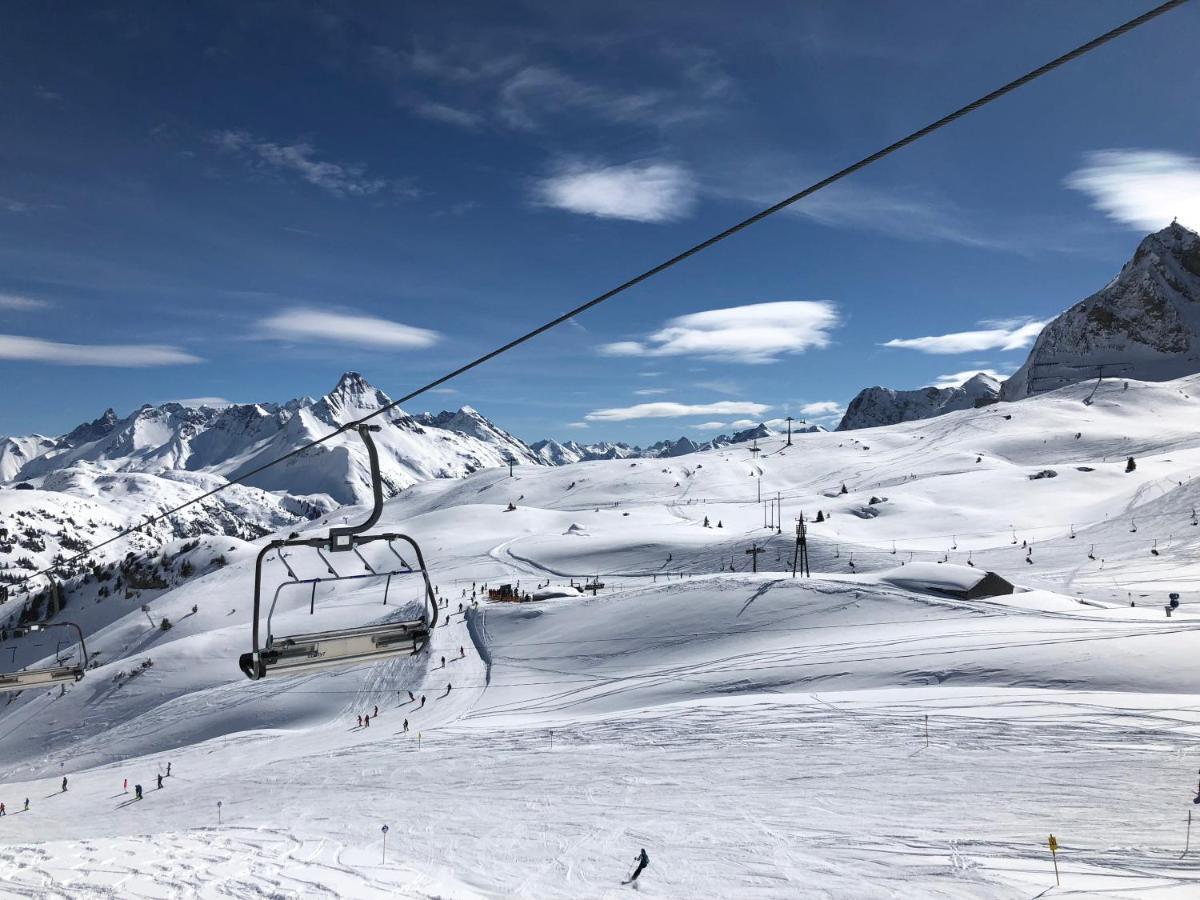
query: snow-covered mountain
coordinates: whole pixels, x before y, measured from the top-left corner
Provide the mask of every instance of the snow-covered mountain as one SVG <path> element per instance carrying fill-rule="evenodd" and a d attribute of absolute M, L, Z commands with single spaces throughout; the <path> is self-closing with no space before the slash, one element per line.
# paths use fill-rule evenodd
<path fill-rule="evenodd" d="M 1025 364 L 1004 383 L 1001 396 L 1006 400 L 1016 400 L 1102 375 L 1153 381 L 1168 380 L 1200 371 L 1200 236 L 1176 222 L 1142 240 L 1134 256 L 1107 286 L 1063 312 L 1045 327 L 1035 343 Z"/>
<path fill-rule="evenodd" d="M 54 448 L 55 440 L 37 434 L 28 436 L 0 438 L 0 482 L 11 480 L 17 475 L 24 465 L 34 458 Z"/>
<path fill-rule="evenodd" d="M 760 424 L 730 435 L 722 434 L 708 441 L 696 441 L 686 436 L 674 440 L 666 439 L 655 442 L 644 447 L 622 443 L 602 442 L 591 444 L 581 444 L 574 441 L 560 442 L 550 439 L 536 442 L 529 447 L 544 464 L 557 466 L 599 460 L 650 458 L 671 458 L 699 451 L 716 449 L 773 436 L 779 433 L 765 424 Z M 793 423 L 792 434 L 824 432 L 821 425 Z"/>
<path fill-rule="evenodd" d="M 931 386 L 913 390 L 896 390 L 878 386 L 863 389 L 849 404 L 846 412 L 836 430 L 841 431 L 860 429 L 930 418 L 954 411 L 973 408 L 996 400 L 1000 391 L 1000 382 L 985 373 L 978 373 L 960 386 L 941 388 Z"/>
<path fill-rule="evenodd" d="M 281 404 L 266 403 L 194 408 L 175 403 L 143 407 L 122 419 L 111 410 L 53 441 L 42 438 L 8 439 L 3 446 L 7 480 L 18 479 L 35 482 L 62 471 L 158 474 L 176 471 L 199 472 L 231 479 L 241 478 L 270 460 L 283 456 L 390 402 L 387 395 L 353 372 L 344 374 L 333 390 L 319 399 L 304 398 Z M 497 427 L 468 406 L 457 411 L 410 416 L 398 408 L 375 420 L 383 428 L 376 436 L 386 490 L 389 495 L 419 481 L 434 478 L 461 477 L 481 468 L 504 465 L 510 457 L 518 464 L 543 464 L 523 442 Z M 337 504 L 364 502 L 371 496 L 366 453 L 355 434 L 339 435 L 271 469 L 247 477 L 247 485 L 297 496 L 324 495 Z"/>

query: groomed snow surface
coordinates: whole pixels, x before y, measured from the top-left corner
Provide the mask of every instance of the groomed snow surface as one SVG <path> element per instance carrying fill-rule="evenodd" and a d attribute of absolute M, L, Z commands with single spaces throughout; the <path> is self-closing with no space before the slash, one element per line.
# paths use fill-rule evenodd
<path fill-rule="evenodd" d="M 419 483 L 389 503 L 381 526 L 419 539 L 446 607 L 429 654 L 346 670 L 249 683 L 235 666 L 248 644 L 253 553 L 239 548 L 222 568 L 152 599 L 81 601 L 74 610 L 100 666 L 67 690 L 24 691 L 0 711 L 0 897 L 617 897 L 641 847 L 652 861 L 635 889 L 651 897 L 997 898 L 1070 896 L 1200 897 L 1200 850 L 1182 855 L 1200 760 L 1200 526 L 1191 525 L 1200 497 L 1200 378 L 1160 384 L 1106 382 L 1086 406 L 1092 386 L 888 428 L 760 441 L 760 457 L 735 447 L 666 460 L 610 460 L 553 468 L 486 469 L 461 480 Z M 348 593 L 318 593 L 314 620 L 303 592 L 284 593 L 276 632 L 383 620 L 417 597 L 415 580 L 399 578 L 384 608 L 379 585 L 364 581 Z M 1019 592 L 982 601 L 921 590 L 939 562 L 1003 575 Z M 787 574 L 793 536 L 763 527 L 762 496 L 781 495 L 785 533 L 800 511 L 825 518 L 809 528 L 813 578 Z M 471 591 L 518 581 L 523 593 L 600 576 L 599 593 L 470 609 Z M 56 637 L 32 636 L 13 646 L 18 664 L 54 655 Z M 320 572 L 299 550 L 289 560 L 303 578 Z M 899 564 L 921 563 L 919 583 L 895 578 Z M 1059 888 L 1045 842 L 1058 837 Z M 363 514 L 348 508 L 309 533 Z M 1184 600 L 1170 618 L 1163 609 L 1169 590 Z M 946 569 L 951 586 L 972 581 L 959 569 Z M 355 719 L 379 706 L 368 728 Z M 287 574 L 273 564 L 271 589 Z"/>

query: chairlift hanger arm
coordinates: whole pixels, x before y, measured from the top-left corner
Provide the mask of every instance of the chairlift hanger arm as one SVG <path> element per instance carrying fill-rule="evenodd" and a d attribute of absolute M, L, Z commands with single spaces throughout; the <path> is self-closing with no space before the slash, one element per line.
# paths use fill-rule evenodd
<path fill-rule="evenodd" d="M 381 430 L 379 425 L 358 424 L 354 427 L 366 446 L 370 468 L 373 497 L 373 508 L 367 520 L 357 525 L 331 528 L 329 534 L 328 543 L 331 551 L 340 551 L 352 549 L 356 543 L 355 536 L 373 527 L 378 521 L 382 513 L 383 506 L 382 483 L 377 449 L 370 432 Z"/>

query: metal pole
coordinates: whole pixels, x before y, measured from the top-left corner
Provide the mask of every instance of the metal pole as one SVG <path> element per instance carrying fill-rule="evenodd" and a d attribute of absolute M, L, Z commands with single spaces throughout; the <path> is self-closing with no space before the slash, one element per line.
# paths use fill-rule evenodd
<path fill-rule="evenodd" d="M 386 864 L 386 845 L 387 835 L 389 830 L 388 825 L 384 824 L 381 829 L 383 837 L 382 850 L 381 864 Z"/>
<path fill-rule="evenodd" d="M 222 819 L 222 801 L 217 801 L 218 817 L 218 823 L 220 826 Z"/>
<path fill-rule="evenodd" d="M 1188 810 L 1187 827 L 1187 831 L 1185 843 L 1185 849 L 1183 853 L 1184 857 L 1189 852 L 1190 846 L 1190 830 L 1192 818 L 1192 811 Z"/>
<path fill-rule="evenodd" d="M 928 748 L 929 746 L 928 715 L 925 715 L 924 720 L 925 742 L 925 747 Z"/>

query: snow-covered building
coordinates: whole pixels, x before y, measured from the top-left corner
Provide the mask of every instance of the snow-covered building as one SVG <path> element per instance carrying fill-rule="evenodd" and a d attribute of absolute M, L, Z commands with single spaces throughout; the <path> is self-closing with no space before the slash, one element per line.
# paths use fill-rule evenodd
<path fill-rule="evenodd" d="M 995 573 L 965 566 L 924 562 L 915 562 L 889 571 L 880 576 L 882 581 L 904 589 L 964 599 L 979 599 L 1015 593 L 1013 584 Z"/>

